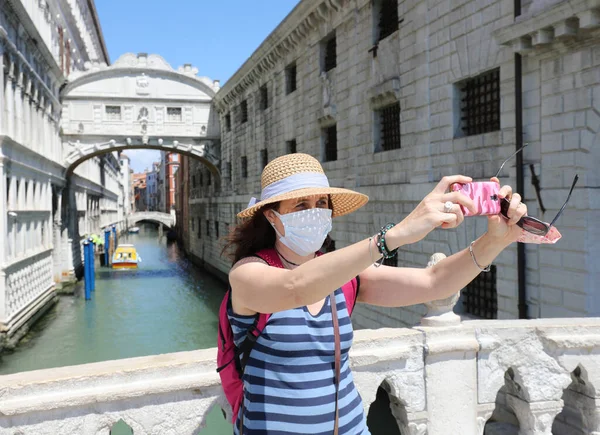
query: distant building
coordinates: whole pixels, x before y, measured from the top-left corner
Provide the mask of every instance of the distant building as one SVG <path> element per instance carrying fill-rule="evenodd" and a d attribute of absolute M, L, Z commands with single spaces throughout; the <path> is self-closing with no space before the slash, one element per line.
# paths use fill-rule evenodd
<path fill-rule="evenodd" d="M 124 208 L 123 212 L 125 216 L 131 213 L 132 209 L 132 201 L 133 179 L 131 178 L 130 159 L 125 153 L 120 153 L 119 159 L 121 167 L 121 173 L 123 177 L 124 198 L 123 199 Z"/>
<path fill-rule="evenodd" d="M 147 173 L 138 173 L 133 175 L 134 200 L 132 209 L 135 213 L 135 211 L 148 211 L 147 200 L 147 185 L 146 183 Z"/>
<path fill-rule="evenodd" d="M 163 163 L 165 176 L 164 188 L 165 192 L 165 207 L 164 211 L 168 213 L 176 204 L 176 177 L 175 175 L 180 165 L 180 155 L 175 153 L 164 153 Z"/>

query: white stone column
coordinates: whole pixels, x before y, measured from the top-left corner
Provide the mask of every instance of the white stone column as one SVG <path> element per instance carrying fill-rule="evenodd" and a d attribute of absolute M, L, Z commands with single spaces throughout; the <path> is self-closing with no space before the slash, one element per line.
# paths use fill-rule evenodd
<path fill-rule="evenodd" d="M 6 104 L 4 92 L 5 84 L 4 78 L 5 74 L 4 56 L 5 50 L 4 46 L 0 42 L 0 105 L 5 106 Z M 6 115 L 5 113 L 6 109 L 5 107 L 2 109 L 0 109 L 0 134 L 7 134 L 5 125 L 6 119 Z"/>
<path fill-rule="evenodd" d="M 63 189 L 55 188 L 53 192 L 57 197 L 57 206 L 56 213 L 51 217 L 52 221 L 52 227 L 51 225 L 53 236 L 53 252 L 52 256 L 53 262 L 54 281 L 59 283 L 62 279 L 62 262 L 64 253 L 63 250 L 62 225 L 62 203 Z"/>
<path fill-rule="evenodd" d="M 477 382 L 477 353 L 479 346 L 473 330 L 465 329 L 460 327 L 427 327 L 415 328 L 422 330 L 426 335 L 425 344 L 428 351 L 425 358 L 426 393 L 428 421 L 427 434 L 432 435 L 463 434 L 468 435 L 478 433 L 477 420 L 478 393 Z"/>
<path fill-rule="evenodd" d="M 23 127 L 22 132 L 22 138 L 21 143 L 30 149 L 35 150 L 34 145 L 31 140 L 31 127 L 32 129 L 31 120 L 30 102 L 31 96 L 31 82 L 25 73 L 23 73 L 23 94 L 22 123 Z"/>
<path fill-rule="evenodd" d="M 3 210 L 0 214 L 0 234 L 1 240 L 6 241 L 8 234 L 7 217 L 8 203 L 9 199 L 6 194 L 7 190 L 6 169 L 4 165 L 5 158 L 0 147 L 0 210 Z M 0 245 L 0 267 L 6 263 L 8 248 L 6 243 L 2 242 Z"/>
<path fill-rule="evenodd" d="M 18 142 L 22 144 L 23 142 L 23 73 L 19 67 L 15 78 L 16 82 L 14 101 L 15 101 L 15 122 L 14 139 Z"/>
<path fill-rule="evenodd" d="M 12 138 L 14 138 L 14 103 L 15 105 L 14 96 L 14 63 L 11 57 L 9 55 L 9 61 L 7 79 L 8 79 L 5 85 L 5 97 L 4 102 L 5 106 L 6 126 L 6 134 Z"/>

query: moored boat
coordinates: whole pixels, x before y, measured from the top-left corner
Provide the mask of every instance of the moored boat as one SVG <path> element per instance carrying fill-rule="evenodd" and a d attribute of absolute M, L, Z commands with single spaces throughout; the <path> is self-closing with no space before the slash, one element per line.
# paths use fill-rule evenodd
<path fill-rule="evenodd" d="M 136 227 L 129 228 L 128 232 L 132 234 L 137 233 L 139 233 L 140 229 L 140 228 L 136 226 Z"/>
<path fill-rule="evenodd" d="M 130 244 L 119 244 L 112 256 L 112 268 L 119 269 L 130 269 L 137 268 L 139 263 L 142 261 L 136 250 L 134 246 Z"/>

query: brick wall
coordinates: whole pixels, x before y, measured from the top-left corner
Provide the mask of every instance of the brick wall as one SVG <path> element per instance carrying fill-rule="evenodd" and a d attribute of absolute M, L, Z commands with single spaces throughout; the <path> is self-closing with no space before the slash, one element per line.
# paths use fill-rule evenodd
<path fill-rule="evenodd" d="M 234 96 L 233 87 L 244 79 L 238 72 L 216 97 L 222 121 L 222 162 L 231 162 L 232 181 L 224 180 L 219 188 L 191 201 L 204 213 L 218 214 L 224 222 L 234 223 L 233 212 L 244 208 L 251 196 L 260 195 L 260 150 L 266 148 L 270 160 L 285 153 L 285 141 L 297 140 L 297 150 L 323 159 L 321 128 L 336 124 L 338 137 L 337 160 L 322 163 L 332 185 L 355 189 L 370 196 L 369 204 L 353 214 L 336 220 L 331 234 L 338 249 L 374 234 L 384 223 L 401 221 L 444 175 L 460 173 L 484 180 L 494 175 L 502 161 L 515 150 L 515 76 L 514 53 L 510 47 L 499 46 L 492 37 L 493 32 L 513 23 L 512 2 L 450 1 L 439 2 L 399 1 L 399 30 L 380 42 L 374 57 L 371 1 L 360 0 L 344 3 L 340 10 L 329 9 L 328 18 L 318 22 L 293 50 L 279 56 L 271 70 L 258 74 L 252 84 Z M 593 105 L 600 73 L 594 63 L 600 59 L 592 48 L 582 49 L 571 47 L 560 57 L 552 47 L 523 58 L 523 108 L 525 139 L 532 144 L 524 155 L 525 163 L 532 163 L 541 185 L 547 220 L 551 220 L 565 198 L 575 169 L 582 177 L 573 197 L 565 216 L 559 223 L 564 239 L 555 246 L 527 245 L 527 290 L 531 317 L 594 314 L 597 310 L 592 285 L 599 269 L 593 256 L 598 250 L 598 233 L 590 223 L 599 222 L 598 175 L 598 151 L 594 144 L 600 117 Z M 464 137 L 460 129 L 460 82 L 495 69 L 500 68 L 500 129 L 489 133 Z M 485 231 L 486 218 L 468 218 L 457 231 L 434 231 L 422 242 L 399 249 L 399 266 L 424 267 L 433 252 L 456 253 Z M 518 318 L 517 251 L 514 245 L 497 258 L 498 318 Z M 386 104 L 398 101 L 401 109 L 401 149 L 375 153 L 374 111 Z M 362 306 L 356 310 L 355 323 L 358 327 L 414 325 L 425 311 L 423 306 L 390 309 Z M 321 72 L 321 43 L 335 31 L 337 42 L 337 66 L 325 74 Z M 529 170 L 526 164 L 524 196 L 532 215 L 540 216 Z M 216 241 L 211 239 L 204 246 L 204 260 L 226 273 L 228 264 L 216 256 Z M 297 90 L 286 95 L 285 68 L 295 61 L 297 68 Z M 516 186 L 515 159 L 505 166 L 500 181 Z M 304 0 L 287 21 L 289 30 L 308 6 L 319 2 Z M 270 106 L 264 111 L 259 107 L 259 87 L 267 85 Z M 240 103 L 245 100 L 248 105 L 248 122 L 240 123 Z M 246 156 L 248 177 L 241 177 L 241 156 Z M 231 113 L 231 131 L 227 131 L 224 116 Z"/>

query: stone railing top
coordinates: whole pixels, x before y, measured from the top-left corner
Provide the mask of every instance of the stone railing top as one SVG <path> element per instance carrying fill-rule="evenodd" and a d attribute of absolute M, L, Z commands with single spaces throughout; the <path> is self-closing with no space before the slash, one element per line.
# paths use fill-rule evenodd
<path fill-rule="evenodd" d="M 367 413 L 381 385 L 390 395 L 392 412 L 403 433 L 414 434 L 426 429 L 428 435 L 455 433 L 481 435 L 487 422 L 499 418 L 509 407 L 517 416 L 522 434 L 550 434 L 550 426 L 566 404 L 565 393 L 577 396 L 580 405 L 588 414 L 600 409 L 600 352 L 600 318 L 497 321 L 467 321 L 455 326 L 425 327 L 356 331 L 350 356 L 353 378 Z M 71 433 L 108 435 L 113 424 L 122 418 L 137 435 L 170 433 L 191 434 L 204 426 L 210 410 L 219 406 L 231 419 L 231 411 L 222 393 L 219 376 L 216 372 L 216 348 L 25 372 L 0 377 L 0 428 L 9 427 L 20 433 L 37 435 Z M 590 419 L 585 430 L 595 427 Z M 537 431 L 542 426 L 549 430 Z"/>

